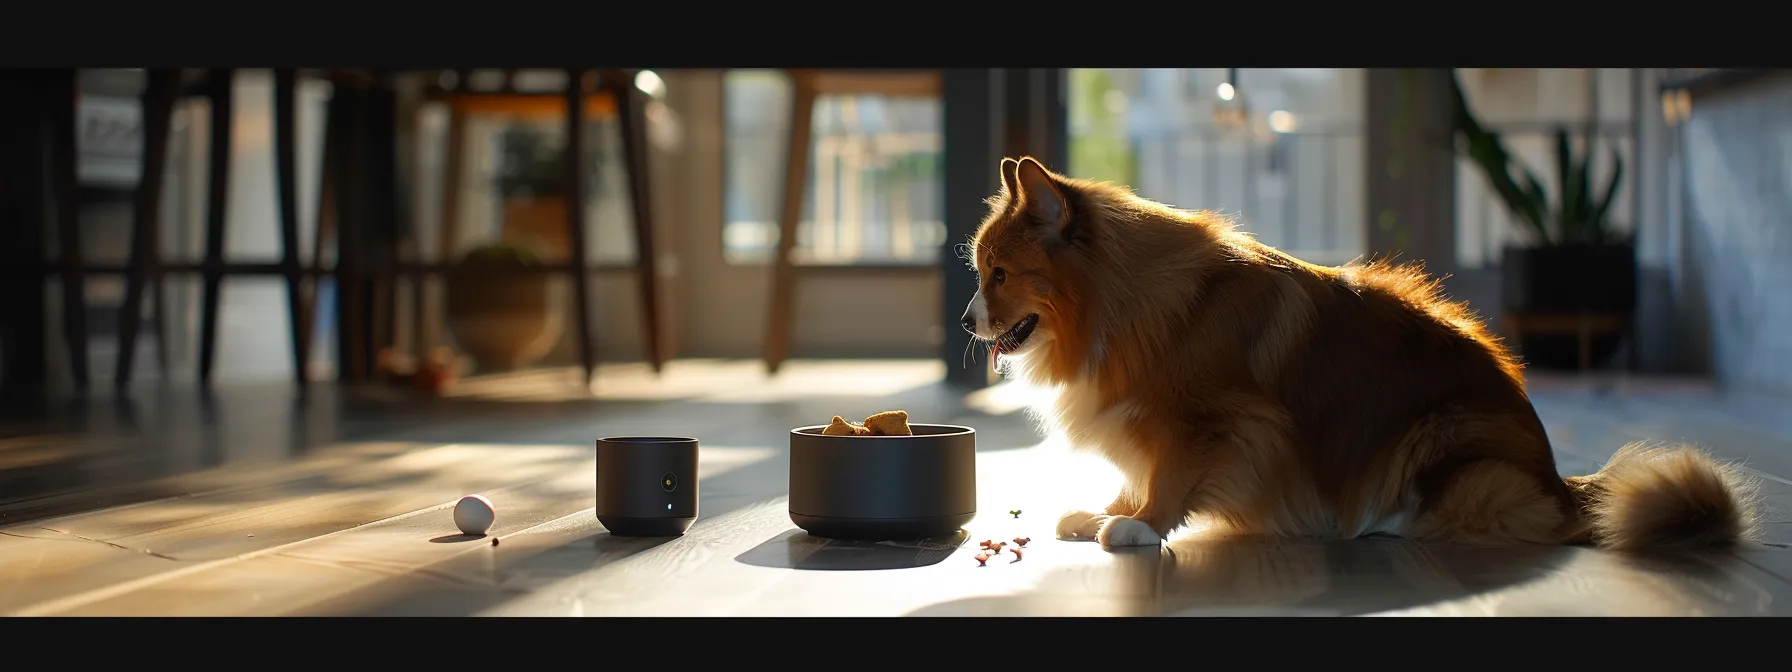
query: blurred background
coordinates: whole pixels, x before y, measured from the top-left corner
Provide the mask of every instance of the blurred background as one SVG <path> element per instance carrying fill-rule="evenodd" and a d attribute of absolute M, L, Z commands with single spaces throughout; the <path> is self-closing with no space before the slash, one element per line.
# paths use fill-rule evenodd
<path fill-rule="evenodd" d="M 1032 155 L 1067 175 L 1120 182 L 1159 202 L 1229 212 L 1262 241 L 1319 264 L 1386 255 L 1423 262 L 1523 352 L 1533 374 L 1595 380 L 1672 378 L 1750 394 L 1792 393 L 1792 271 L 1787 271 L 1792 79 L 1775 71 L 1675 69 L 1208 69 L 742 70 L 5 70 L 0 125 L 7 290 L 0 302 L 0 369 L 8 415 L 36 428 L 71 409 L 59 400 L 111 397 L 135 404 L 213 403 L 213 389 L 260 390 L 272 400 L 364 389 L 393 409 L 460 396 L 546 401 L 593 400 L 650 390 L 776 385 L 788 362 L 904 363 L 913 378 L 958 395 L 999 382 L 956 323 L 976 279 L 953 250 L 980 222 L 1003 156 Z"/>
<path fill-rule="evenodd" d="M 1529 390 L 1564 474 L 1589 474 L 1628 440 L 1685 440 L 1747 465 L 1763 481 L 1780 550 L 1792 501 L 1792 224 L 1792 76 L 1776 71 L 1691 69 L 1089 69 L 910 70 L 368 69 L 0 69 L 0 568 L 0 613 L 487 613 L 611 612 L 706 614 L 760 602 L 802 611 L 851 601 L 905 612 L 945 598 L 877 573 L 855 600 L 838 600 L 836 579 L 787 580 L 741 552 L 769 548 L 778 568 L 814 549 L 787 540 L 788 432 L 901 408 L 915 421 L 975 427 L 981 511 L 1103 505 L 1120 482 L 1094 462 L 1047 468 L 1036 448 L 1059 446 L 1019 411 L 1028 396 L 993 376 L 984 351 L 956 326 L 977 280 L 956 249 L 985 217 L 1002 157 L 1034 156 L 1062 174 L 1125 183 L 1152 200 L 1228 213 L 1265 243 L 1323 265 L 1385 255 L 1423 263 L 1524 356 Z M 644 549 L 602 536 L 591 513 L 595 438 L 618 435 L 689 435 L 703 442 L 701 542 L 619 562 Z M 1644 613 L 1757 613 L 1787 602 L 1792 567 L 1783 553 L 1749 559 L 1775 574 L 1720 586 L 1695 573 L 1671 607 L 1636 611 L 1670 584 L 1588 564 L 1543 602 Z M 1172 612 L 1160 600 L 1073 599 L 1098 585 L 1141 586 L 1140 596 L 1233 594 L 1257 604 L 1333 570 L 1241 552 L 1237 573 L 1178 590 L 1150 569 L 1133 584 L 1062 573 L 1066 613 Z M 504 536 L 504 555 L 463 553 L 464 592 L 410 579 L 455 557 L 445 515 L 414 516 L 473 492 L 497 493 Z M 1356 610 L 1433 578 L 1362 583 L 1367 559 L 1334 574 L 1338 603 Z M 1479 553 L 1447 584 L 1482 585 L 1491 572 Z M 1559 571 L 1499 559 L 1522 584 Z M 1302 580 L 1280 581 L 1270 565 L 1297 567 Z M 1088 566 L 1127 569 L 1094 552 Z"/>
<path fill-rule="evenodd" d="M 795 238 L 790 308 L 779 314 L 774 281 L 792 116 L 793 72 L 770 70 L 676 70 L 617 73 L 638 95 L 653 254 L 656 337 L 647 335 L 627 145 L 606 85 L 588 82 L 582 194 L 593 359 L 764 358 L 775 340 L 787 358 L 943 358 L 958 372 L 963 341 L 952 325 L 972 277 L 948 250 L 974 226 L 1002 155 L 1033 154 L 1072 176 L 1119 181 L 1160 202 L 1232 212 L 1262 241 L 1321 264 L 1393 252 L 1449 275 L 1446 286 L 1523 344 L 1534 366 L 1707 376 L 1729 385 L 1792 388 L 1787 299 L 1785 200 L 1788 80 L 1711 83 L 1734 73 L 1653 69 L 1475 69 L 1471 70 L 1247 69 L 1009 70 L 908 74 L 794 73 L 815 79 Z M 579 365 L 575 288 L 566 274 L 502 275 L 512 293 L 485 286 L 477 301 L 449 302 L 450 266 L 517 249 L 548 265 L 572 260 L 564 166 L 566 71 L 477 70 L 385 73 L 302 71 L 292 74 L 292 204 L 298 270 L 312 315 L 302 374 L 312 380 L 366 379 L 388 346 L 420 358 L 430 347 L 480 339 L 468 371 Z M 223 205 L 213 370 L 218 381 L 286 381 L 296 378 L 276 156 L 276 75 L 269 70 L 177 71 L 154 200 L 143 198 L 148 70 L 10 73 L 13 85 L 51 91 L 73 76 L 73 184 L 66 199 L 9 192 L 8 234 L 10 269 L 22 273 L 4 317 L 5 385 L 72 392 L 82 380 L 114 380 L 127 360 L 137 382 L 196 379 L 203 341 L 209 198 Z M 338 129 L 362 154 L 331 164 L 370 188 L 322 193 L 333 100 L 342 111 Z M 218 86 L 228 87 L 226 181 L 216 199 L 209 192 Z M 1486 136 L 1509 157 L 1517 201 L 1503 195 L 1474 150 Z M 143 269 L 133 356 L 119 352 L 132 268 Z M 540 296 L 509 331 L 482 318 L 512 295 Z M 355 247 L 356 282 L 378 286 L 346 297 L 334 272 L 344 241 Z M 54 164 L 23 143 L 7 148 L 17 172 Z M 51 124 L 60 100 L 36 110 L 13 109 L 14 124 Z M 1458 84 L 1473 117 L 1464 122 L 1452 102 Z M 1549 239 L 1522 213 L 1540 206 Z M 82 311 L 80 335 L 65 329 L 70 309 Z M 1558 157 L 1558 134 L 1571 145 L 1567 164 Z M 54 145 L 54 133 L 14 133 Z M 1597 317 L 1558 325 L 1545 316 Z M 158 230 L 132 238 L 146 219 Z M 154 246 L 133 257 L 134 239 Z M 1532 198 L 1526 170 L 1543 191 Z"/>

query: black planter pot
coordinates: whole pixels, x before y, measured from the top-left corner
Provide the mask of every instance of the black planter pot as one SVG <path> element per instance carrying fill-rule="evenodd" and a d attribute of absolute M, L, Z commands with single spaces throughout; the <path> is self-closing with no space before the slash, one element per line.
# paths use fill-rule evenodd
<path fill-rule="evenodd" d="M 1627 244 L 1576 244 L 1544 247 L 1506 247 L 1502 266 L 1502 309 L 1509 315 L 1617 315 L 1627 318 L 1635 313 L 1637 276 L 1634 247 Z M 1528 366 L 1549 369 L 1577 369 L 1578 340 L 1574 335 L 1536 334 L 1523 337 L 1518 341 Z M 1591 355 L 1596 366 L 1608 360 L 1622 342 L 1619 334 L 1600 334 L 1593 339 Z"/>

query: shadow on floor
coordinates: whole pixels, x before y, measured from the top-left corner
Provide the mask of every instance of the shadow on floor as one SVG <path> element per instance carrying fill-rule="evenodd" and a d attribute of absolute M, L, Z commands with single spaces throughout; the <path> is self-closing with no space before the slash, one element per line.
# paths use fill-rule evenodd
<path fill-rule="evenodd" d="M 740 563 L 761 567 L 819 571 L 853 571 L 911 569 L 938 564 L 953 554 L 969 538 L 969 532 L 962 529 L 950 537 L 909 542 L 905 541 L 868 542 L 836 540 L 816 537 L 798 528 L 785 532 L 737 556 L 735 560 Z"/>
<path fill-rule="evenodd" d="M 407 575 L 399 575 L 344 596 L 304 607 L 301 613 L 352 616 L 469 616 L 484 613 L 520 598 L 536 596 L 542 584 L 595 575 L 594 571 L 640 554 L 673 544 L 686 537 L 652 538 L 614 536 L 600 526 L 548 524 L 545 531 L 510 536 L 488 556 L 480 551 L 463 554 Z M 778 455 L 704 479 L 699 506 L 699 525 L 757 503 L 757 499 L 737 494 L 762 490 L 764 481 L 787 479 L 787 461 Z M 472 588 L 417 579 L 429 576 L 488 576 L 491 584 Z M 544 544 L 523 538 L 537 535 L 557 543 Z M 688 551 L 704 555 L 708 550 L 696 547 Z M 675 548 L 664 548 L 662 553 L 678 553 Z M 679 564 L 670 555 L 667 564 Z"/>
<path fill-rule="evenodd" d="M 978 452 L 1020 449 L 1037 445 L 1043 439 L 1022 414 L 989 415 L 965 408 L 963 393 L 938 383 L 919 385 L 888 395 L 846 397 L 799 389 L 770 402 L 598 399 L 523 403 L 468 399 L 434 399 L 382 390 L 321 384 L 313 385 L 309 399 L 298 400 L 289 384 L 240 385 L 209 396 L 190 389 L 65 403 L 36 414 L 0 407 L 0 448 L 32 454 L 0 468 L 0 506 L 9 525 L 192 493 L 167 479 L 212 469 L 304 459 L 327 447 L 362 442 L 537 444 L 590 446 L 600 436 L 611 434 L 672 434 L 698 437 L 706 445 L 786 447 L 789 428 L 824 423 L 834 414 L 864 408 L 903 408 L 919 420 L 969 425 L 978 430 Z M 83 497 L 56 498 L 76 491 Z"/>
<path fill-rule="evenodd" d="M 435 537 L 428 540 L 432 543 L 444 544 L 451 543 L 461 543 L 486 539 L 487 535 L 482 534 L 476 535 L 457 533 Z"/>
<path fill-rule="evenodd" d="M 1421 544 L 1393 538 L 1329 542 L 1257 538 L 1178 540 L 1160 549 L 1116 549 L 1110 563 L 1049 574 L 1031 590 L 1011 595 L 974 597 L 936 604 L 909 613 L 914 616 L 968 616 L 1009 615 L 1056 616 L 1368 615 L 1433 607 L 1445 614 L 1544 616 L 1595 612 L 1610 607 L 1621 613 L 1659 612 L 1646 615 L 1738 614 L 1767 616 L 1772 594 L 1732 566 L 1738 560 L 1724 555 L 1636 558 L 1579 547 L 1520 547 L 1494 548 Z M 1652 587 L 1653 594 L 1620 596 L 1607 593 L 1605 579 Z M 1562 580 L 1570 563 L 1573 574 L 1594 579 Z M 1649 580 L 1666 572 L 1674 581 Z"/>

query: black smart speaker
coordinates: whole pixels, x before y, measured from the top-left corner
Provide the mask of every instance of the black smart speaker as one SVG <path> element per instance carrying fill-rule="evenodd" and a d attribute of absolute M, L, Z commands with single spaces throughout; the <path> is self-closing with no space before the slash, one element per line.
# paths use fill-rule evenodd
<path fill-rule="evenodd" d="M 597 440 L 596 483 L 596 517 L 612 535 L 638 537 L 675 537 L 685 533 L 698 517 L 698 439 L 679 437 L 610 437 Z"/>

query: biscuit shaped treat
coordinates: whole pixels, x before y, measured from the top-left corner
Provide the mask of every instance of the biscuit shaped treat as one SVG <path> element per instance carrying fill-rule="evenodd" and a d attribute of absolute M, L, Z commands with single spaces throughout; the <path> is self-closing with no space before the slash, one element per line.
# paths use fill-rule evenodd
<path fill-rule="evenodd" d="M 822 434 L 830 436 L 844 436 L 867 435 L 871 434 L 871 431 L 865 427 L 852 424 L 846 421 L 840 416 L 833 416 L 831 424 L 823 430 Z"/>
<path fill-rule="evenodd" d="M 866 418 L 863 426 L 874 435 L 912 435 L 913 433 L 908 423 L 908 415 L 906 411 L 897 410 L 878 413 Z"/>

